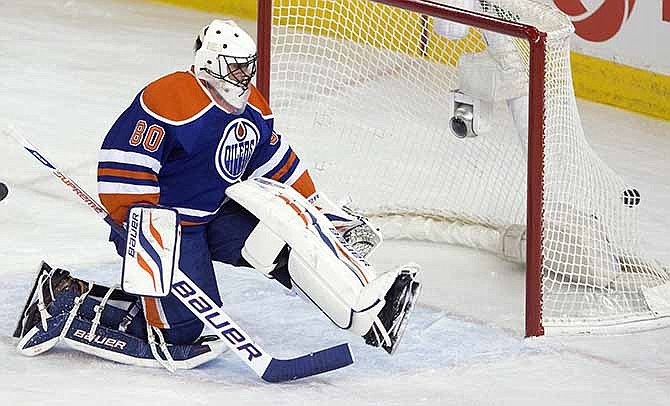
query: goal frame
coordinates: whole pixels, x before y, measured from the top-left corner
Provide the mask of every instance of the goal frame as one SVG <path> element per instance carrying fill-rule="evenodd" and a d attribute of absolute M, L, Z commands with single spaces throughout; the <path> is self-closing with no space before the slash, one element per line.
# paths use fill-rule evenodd
<path fill-rule="evenodd" d="M 527 215 L 525 318 L 525 337 L 545 335 L 542 323 L 542 259 L 544 170 L 545 70 L 547 34 L 533 26 L 504 20 L 499 18 L 434 2 L 429 0 L 367 0 L 423 14 L 526 40 L 529 44 L 530 55 L 529 72 L 529 93 L 527 183 L 526 217 Z M 273 11 L 273 0 L 258 0 L 257 30 L 258 62 L 256 86 L 269 102 L 270 98 L 271 40 Z"/>

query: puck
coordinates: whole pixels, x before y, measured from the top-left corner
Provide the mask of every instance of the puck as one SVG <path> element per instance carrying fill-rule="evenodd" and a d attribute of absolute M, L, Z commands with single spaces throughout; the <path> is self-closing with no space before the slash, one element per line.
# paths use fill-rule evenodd
<path fill-rule="evenodd" d="M 625 206 L 632 208 L 639 205 L 641 201 L 641 196 L 638 190 L 634 188 L 624 190 L 622 198 Z"/>
<path fill-rule="evenodd" d="M 0 182 L 0 201 L 4 200 L 8 194 L 8 188 L 5 183 Z"/>

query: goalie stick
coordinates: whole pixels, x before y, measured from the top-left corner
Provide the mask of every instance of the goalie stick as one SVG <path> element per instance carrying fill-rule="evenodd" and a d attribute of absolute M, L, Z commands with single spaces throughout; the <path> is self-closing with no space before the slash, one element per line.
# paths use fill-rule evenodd
<path fill-rule="evenodd" d="M 288 359 L 277 359 L 264 350 L 219 306 L 210 298 L 185 274 L 176 267 L 172 284 L 172 289 L 176 297 L 196 316 L 206 325 L 213 329 L 232 351 L 241 359 L 264 381 L 274 383 L 294 380 L 338 369 L 354 363 L 349 344 L 341 344 L 312 353 Z M 101 205 L 54 165 L 31 143 L 11 127 L 3 130 L 4 134 L 13 138 L 26 150 L 81 199 L 119 235 L 126 239 L 125 229 L 114 222 L 108 212 Z"/>

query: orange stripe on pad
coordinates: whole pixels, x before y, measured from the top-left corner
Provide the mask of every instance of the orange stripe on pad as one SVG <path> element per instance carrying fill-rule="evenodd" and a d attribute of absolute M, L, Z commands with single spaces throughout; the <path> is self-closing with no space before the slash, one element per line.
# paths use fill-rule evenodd
<path fill-rule="evenodd" d="M 156 290 L 156 284 L 154 275 L 153 271 L 149 265 L 140 254 L 138 251 L 137 256 L 137 260 L 140 267 L 151 276 L 153 284 L 154 290 Z"/>
<path fill-rule="evenodd" d="M 158 179 L 156 175 L 151 173 L 135 171 L 127 170 L 114 169 L 104 168 L 99 168 L 98 171 L 98 177 L 109 176 L 126 178 L 133 179 L 150 180 L 157 181 Z"/>
<path fill-rule="evenodd" d="M 305 224 L 305 226 L 308 226 L 308 221 L 305 215 L 299 207 L 294 203 L 285 197 L 281 195 L 277 196 L 282 199 L 286 204 L 296 212 Z"/>
<path fill-rule="evenodd" d="M 162 238 L 160 234 L 156 228 L 154 227 L 153 220 L 152 212 L 150 212 L 150 232 L 161 248 L 164 249 L 164 246 Z M 154 289 L 155 287 L 155 282 L 154 284 Z"/>
<path fill-rule="evenodd" d="M 338 251 L 340 251 L 349 261 L 359 272 L 361 276 L 362 276 L 366 283 L 370 283 L 369 282 L 363 271 L 355 262 L 347 252 L 343 250 L 339 243 L 335 246 L 337 246 Z"/>

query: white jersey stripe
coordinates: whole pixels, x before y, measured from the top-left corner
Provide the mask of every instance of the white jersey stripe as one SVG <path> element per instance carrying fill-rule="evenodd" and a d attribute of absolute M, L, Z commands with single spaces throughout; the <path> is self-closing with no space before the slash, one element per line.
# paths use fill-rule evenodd
<path fill-rule="evenodd" d="M 143 154 L 113 149 L 101 149 L 99 152 L 99 162 L 108 162 L 126 164 L 141 166 L 151 169 L 154 173 L 158 174 L 162 166 L 159 160 Z"/>
<path fill-rule="evenodd" d="M 284 157 L 288 151 L 289 146 L 287 142 L 283 142 L 283 136 L 280 139 L 280 146 L 273 156 L 264 164 L 255 170 L 249 177 L 249 179 L 256 177 L 261 177 L 265 175 L 277 166 L 281 161 Z"/>
<path fill-rule="evenodd" d="M 115 182 L 98 182 L 98 193 L 101 194 L 160 194 L 160 188 L 156 186 L 137 185 L 127 184 Z"/>

